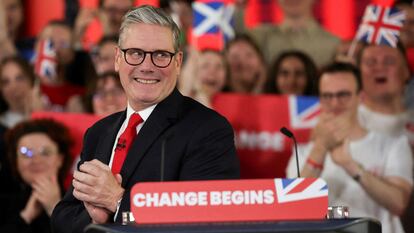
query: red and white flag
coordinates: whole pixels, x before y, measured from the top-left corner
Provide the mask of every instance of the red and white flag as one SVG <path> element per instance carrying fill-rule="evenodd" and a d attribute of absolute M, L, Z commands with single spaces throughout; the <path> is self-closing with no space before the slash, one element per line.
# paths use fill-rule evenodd
<path fill-rule="evenodd" d="M 39 44 L 39 48 L 38 52 L 36 56 L 35 65 L 35 73 L 38 75 L 47 83 L 53 82 L 56 77 L 56 69 L 57 65 L 56 56 L 56 51 L 52 41 L 49 39 L 45 39 L 47 40 L 42 40 Z"/>
<path fill-rule="evenodd" d="M 405 16 L 404 12 L 399 10 L 395 8 L 386 7 L 377 5 L 368 5 L 365 11 L 363 19 L 361 24 L 356 35 L 356 39 L 365 42 L 372 44 L 383 45 L 387 45 L 396 48 L 400 33 L 400 30 L 403 25 L 403 21 L 405 20 Z"/>

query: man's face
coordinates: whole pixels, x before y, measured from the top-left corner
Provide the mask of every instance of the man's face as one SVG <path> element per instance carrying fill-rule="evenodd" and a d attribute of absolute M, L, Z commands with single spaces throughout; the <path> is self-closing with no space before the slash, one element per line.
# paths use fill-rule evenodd
<path fill-rule="evenodd" d="M 142 63 L 135 66 L 126 63 L 124 53 L 119 49 L 124 49 L 135 48 L 150 52 L 162 50 L 174 53 L 173 40 L 172 32 L 169 28 L 156 25 L 152 25 L 138 23 L 129 25 L 125 30 L 121 36 L 121 45 L 116 51 L 115 69 L 119 72 L 121 82 L 131 106 L 137 111 L 160 102 L 168 96 L 173 90 L 176 84 L 179 75 L 182 62 L 182 52 L 178 52 L 172 59 L 171 63 L 166 68 L 159 68 L 152 63 L 150 54 L 146 54 Z"/>
<path fill-rule="evenodd" d="M 402 55 L 397 48 L 393 48 L 388 46 L 372 45 L 362 51 L 360 66 L 363 84 L 363 89 L 368 98 L 374 99 L 381 98 L 390 98 L 401 95 L 403 94 L 404 86 L 409 77 L 409 72 Z"/>
<path fill-rule="evenodd" d="M 399 8 L 405 12 L 406 16 L 403 27 L 402 27 L 400 36 L 401 40 L 406 48 L 410 48 L 414 47 L 414 7 L 412 6 L 407 5 L 403 5 L 398 7 Z"/>
<path fill-rule="evenodd" d="M 132 1 L 130 0 L 105 0 L 104 2 L 103 0 L 102 10 L 106 17 L 107 17 L 109 25 L 111 29 L 111 30 L 115 30 L 114 32 L 120 28 L 122 22 L 122 18 L 128 11 L 132 6 Z"/>
<path fill-rule="evenodd" d="M 357 110 L 359 99 L 357 92 L 357 85 L 356 80 L 353 74 L 349 72 L 337 72 L 333 73 L 326 73 L 322 75 L 319 83 L 320 95 L 320 100 L 322 112 L 329 113 L 336 115 L 347 114 L 355 115 Z"/>
<path fill-rule="evenodd" d="M 241 41 L 234 42 L 230 47 L 226 55 L 226 58 L 228 62 L 232 79 L 237 79 L 237 82 L 241 82 L 246 87 L 250 87 L 255 85 L 260 74 L 262 66 L 262 62 L 259 56 L 255 50 L 248 42 L 240 40 Z"/>

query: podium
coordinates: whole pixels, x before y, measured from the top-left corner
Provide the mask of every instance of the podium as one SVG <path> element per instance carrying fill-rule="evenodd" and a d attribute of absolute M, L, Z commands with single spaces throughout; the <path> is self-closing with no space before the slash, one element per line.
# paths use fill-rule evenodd
<path fill-rule="evenodd" d="M 129 225 L 111 224 L 98 225 L 92 224 L 88 225 L 85 229 L 85 233 L 305 233 L 309 232 L 316 233 L 334 233 L 338 232 L 357 233 L 381 233 L 381 224 L 376 220 L 368 218 L 350 218 L 348 219 L 334 219 L 318 220 L 296 221 L 282 221 L 258 222 L 217 223 L 191 224 L 161 224 L 141 225 L 133 224 Z"/>
<path fill-rule="evenodd" d="M 368 218 L 343 218 L 325 219 L 328 207 L 328 190 L 326 182 L 318 178 L 296 178 L 291 179 L 233 180 L 211 181 L 194 181 L 153 183 L 149 182 L 136 184 L 131 191 L 131 211 L 135 221 L 126 225 L 116 224 L 88 225 L 84 231 L 88 233 L 221 233 L 297 233 L 316 232 L 332 233 L 336 232 L 357 233 L 381 233 L 381 224 L 376 220 Z"/>

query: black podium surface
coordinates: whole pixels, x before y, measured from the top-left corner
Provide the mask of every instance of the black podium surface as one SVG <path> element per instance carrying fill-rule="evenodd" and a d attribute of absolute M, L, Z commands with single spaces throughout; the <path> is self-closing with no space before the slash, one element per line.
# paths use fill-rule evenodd
<path fill-rule="evenodd" d="M 288 233 L 299 232 L 303 233 L 310 232 L 314 233 L 317 232 L 332 233 L 336 232 L 347 233 L 381 233 L 381 225 L 377 220 L 366 218 L 351 218 L 347 219 L 335 219 L 323 220 L 301 221 L 278 221 L 270 222 L 216 223 L 194 224 L 179 224 L 139 225 L 135 224 L 127 225 L 108 224 L 100 225 L 91 224 L 85 228 L 85 233 L 131 233 L 135 232 L 140 233 L 284 233 Z"/>

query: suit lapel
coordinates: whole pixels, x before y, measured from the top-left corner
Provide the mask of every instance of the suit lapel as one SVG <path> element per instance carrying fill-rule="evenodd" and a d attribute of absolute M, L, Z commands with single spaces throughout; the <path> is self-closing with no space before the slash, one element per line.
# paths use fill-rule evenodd
<path fill-rule="evenodd" d="M 106 164 L 109 164 L 110 159 L 112 152 L 113 146 L 115 142 L 116 136 L 122 124 L 126 117 L 126 111 L 123 111 L 125 112 L 119 113 L 119 117 L 117 117 L 114 123 L 109 126 L 105 134 L 100 141 L 96 151 L 96 158 L 102 162 Z"/>
<path fill-rule="evenodd" d="M 123 178 L 122 181 L 123 186 L 128 183 L 129 179 L 153 143 L 160 139 L 160 135 L 171 126 L 175 122 L 178 117 L 180 107 L 182 99 L 182 95 L 175 89 L 170 96 L 158 104 L 149 117 L 142 128 L 132 144 L 130 148 L 122 168 L 121 170 L 121 174 Z M 161 154 L 161 148 L 160 151 Z"/>

